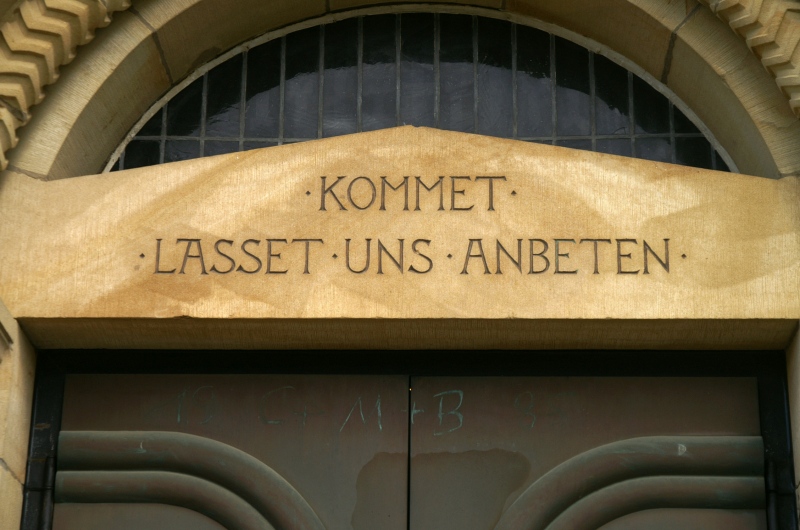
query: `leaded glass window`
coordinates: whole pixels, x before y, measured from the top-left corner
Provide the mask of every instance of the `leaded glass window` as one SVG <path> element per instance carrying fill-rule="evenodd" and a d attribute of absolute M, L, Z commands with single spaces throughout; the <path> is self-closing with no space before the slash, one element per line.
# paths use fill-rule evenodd
<path fill-rule="evenodd" d="M 495 19 L 469 15 L 420 13 L 361 16 L 297 31 L 249 48 L 207 71 L 166 102 L 125 147 L 113 169 L 125 169 L 404 125 L 424 126 L 515 139 L 727 171 L 728 166 L 706 136 L 671 101 L 643 79 L 605 57 L 565 39 L 531 27 Z"/>

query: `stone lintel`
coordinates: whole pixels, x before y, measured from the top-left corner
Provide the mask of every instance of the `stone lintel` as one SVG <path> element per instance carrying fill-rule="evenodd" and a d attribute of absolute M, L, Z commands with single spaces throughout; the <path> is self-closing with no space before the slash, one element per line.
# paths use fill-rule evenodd
<path fill-rule="evenodd" d="M 797 329 L 797 320 L 782 319 L 720 320 L 620 320 L 600 319 L 581 320 L 447 319 L 208 319 L 179 318 L 171 319 L 62 319 L 24 319 L 23 325 L 32 341 L 41 349 L 146 349 L 215 350 L 230 349 L 253 350 L 344 349 L 400 350 L 421 349 L 446 349 L 571 350 L 582 349 L 659 350 L 777 350 L 786 348 Z"/>
<path fill-rule="evenodd" d="M 593 348 L 785 348 L 800 316 L 800 181 L 792 176 L 777 181 L 467 134 L 406 127 L 49 183 L 6 171 L 0 196 L 0 295 L 38 347 L 230 347 L 245 348 L 288 347 Z"/>

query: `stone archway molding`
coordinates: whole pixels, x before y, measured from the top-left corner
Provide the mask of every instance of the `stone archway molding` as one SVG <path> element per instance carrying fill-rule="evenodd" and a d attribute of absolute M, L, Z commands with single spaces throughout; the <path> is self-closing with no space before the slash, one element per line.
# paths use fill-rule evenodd
<path fill-rule="evenodd" d="M 78 47 L 94 39 L 95 30 L 111 23 L 113 13 L 130 7 L 130 0 L 24 0 L 5 22 L 0 27 L 0 87 L 0 163 L 4 170 L 7 165 L 6 152 L 18 144 L 17 129 L 30 121 L 32 107 L 44 99 L 44 87 L 58 81 L 60 67 L 75 59 Z"/>
<path fill-rule="evenodd" d="M 769 70 L 788 99 L 793 112 L 800 118 L 800 5 L 796 1 L 782 0 L 777 1 L 761 0 L 700 0 L 705 4 L 731 27 L 747 44 L 750 49 L 761 61 L 765 68 Z"/>
<path fill-rule="evenodd" d="M 800 173 L 800 156 L 795 148 L 800 137 L 800 22 L 800 7 L 790 0 L 701 0 L 710 10 L 699 4 L 650 0 L 618 0 L 601 6 L 582 0 L 555 3 L 535 0 L 467 0 L 465 7 L 489 8 L 497 16 L 537 21 L 548 29 L 561 28 L 585 39 L 590 48 L 605 46 L 611 54 L 619 54 L 652 78 L 660 80 L 699 114 L 744 173 L 776 178 Z M 240 0 L 236 10 L 220 0 L 142 0 L 90 51 L 75 65 L 71 83 L 60 82 L 50 93 L 61 95 L 56 102 L 36 112 L 49 115 L 34 120 L 33 130 L 25 135 L 32 140 L 12 157 L 12 169 L 45 180 L 95 173 L 123 137 L 155 100 L 196 68 L 239 43 L 263 33 L 319 17 L 336 18 L 353 9 L 461 9 L 445 6 L 412 2 L 404 6 L 380 7 L 381 2 L 352 0 L 311 0 L 299 3 L 282 0 L 268 3 Z M 58 67 L 72 61 L 77 46 L 92 39 L 95 29 L 109 24 L 112 12 L 129 9 L 130 0 L 24 0 L 0 28 L 0 163 L 5 169 L 7 152 L 18 143 L 18 129 L 31 120 L 31 107 L 43 100 L 44 87 L 58 80 Z M 711 11 L 730 24 L 740 38 L 716 27 L 724 25 Z M 766 83 L 770 75 L 760 67 L 765 66 L 777 83 Z M 217 16 L 223 8 L 227 17 Z"/>

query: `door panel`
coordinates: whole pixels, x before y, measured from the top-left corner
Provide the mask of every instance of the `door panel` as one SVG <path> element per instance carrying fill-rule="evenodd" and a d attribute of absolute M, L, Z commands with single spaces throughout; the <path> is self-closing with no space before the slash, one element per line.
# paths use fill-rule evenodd
<path fill-rule="evenodd" d="M 275 527 L 406 529 L 408 377 L 402 376 L 150 375 L 69 375 L 66 382 L 55 501 L 66 503 L 56 509 L 54 529 L 71 530 L 83 514 L 70 504 L 94 502 L 87 491 L 96 485 L 98 502 L 162 502 L 187 506 L 224 524 L 229 507 L 216 505 L 219 498 L 231 494 L 230 507 L 241 502 L 254 508 L 253 524 L 259 526 L 258 514 Z M 115 517 L 103 506 L 104 518 Z M 146 493 L 136 484 L 149 483 Z M 122 509 L 119 521 L 128 517 Z M 190 524 L 171 528 L 195 528 Z M 233 510 L 241 514 L 249 507 Z"/>
<path fill-rule="evenodd" d="M 600 530 L 703 530 L 713 529 L 736 530 L 768 530 L 764 510 L 715 510 L 707 509 L 703 510 L 681 509 L 659 509 L 636 512 L 620 518 L 601 527 Z"/>
<path fill-rule="evenodd" d="M 413 530 L 549 528 L 597 528 L 605 524 L 625 528 L 627 514 L 661 508 L 705 508 L 680 512 L 680 517 L 704 522 L 703 528 L 737 528 L 726 523 L 734 518 L 741 528 L 763 528 L 764 519 L 763 447 L 760 436 L 756 380 L 752 378 L 651 378 L 425 377 L 412 379 L 411 416 L 410 522 Z M 658 518 L 677 511 L 642 514 L 656 527 Z"/>
<path fill-rule="evenodd" d="M 190 528 L 194 530 L 226 530 L 223 526 L 195 511 L 180 507 L 158 504 L 98 504 L 88 503 L 72 504 L 62 503 L 55 506 L 54 522 L 56 521 L 54 528 L 79 528 L 83 530 L 105 530 L 113 528 L 115 530 L 171 530 L 183 528 Z"/>
<path fill-rule="evenodd" d="M 55 530 L 149 530 L 160 525 L 173 529 L 270 528 L 459 530 L 570 529 L 687 528 L 753 530 L 766 529 L 763 471 L 764 450 L 760 434 L 756 378 L 580 377 L 412 377 L 390 376 L 162 375 L 67 375 L 55 491 Z"/>

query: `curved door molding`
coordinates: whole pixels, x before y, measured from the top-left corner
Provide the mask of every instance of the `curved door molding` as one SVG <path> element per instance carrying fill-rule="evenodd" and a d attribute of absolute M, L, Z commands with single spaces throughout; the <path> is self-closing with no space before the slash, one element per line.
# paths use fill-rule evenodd
<path fill-rule="evenodd" d="M 506 510 L 497 526 L 497 530 L 576 528 L 599 528 L 603 524 L 632 512 L 661 507 L 742 508 L 762 508 L 764 503 L 763 464 L 763 444 L 760 437 L 710 436 L 669 437 L 665 436 L 624 440 L 595 448 L 570 459 L 550 471 L 532 485 Z"/>
<path fill-rule="evenodd" d="M 199 511 L 224 524 L 223 520 L 202 510 L 204 503 L 196 504 L 198 498 L 214 498 L 213 491 L 225 489 L 224 497 L 238 496 L 231 503 L 246 504 L 246 511 L 254 510 L 278 529 L 323 530 L 324 526 L 308 503 L 289 482 L 267 465 L 244 452 L 229 445 L 206 438 L 178 432 L 91 432 L 62 432 L 59 439 L 59 472 L 57 476 L 57 502 L 158 502 L 178 505 Z M 237 522 L 236 528 L 267 528 L 251 523 Z M 222 503 L 218 512 L 224 512 Z M 189 495 L 190 490 L 198 495 Z M 190 477 L 205 479 L 199 481 Z"/>
<path fill-rule="evenodd" d="M 215 484 L 199 478 L 177 473 L 150 471 L 119 472 L 115 471 L 67 471 L 56 474 L 56 502 L 67 503 L 129 503 L 160 504 L 183 507 L 202 514 L 219 523 L 229 530 L 275 530 L 264 516 L 235 494 Z"/>

